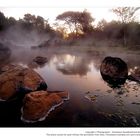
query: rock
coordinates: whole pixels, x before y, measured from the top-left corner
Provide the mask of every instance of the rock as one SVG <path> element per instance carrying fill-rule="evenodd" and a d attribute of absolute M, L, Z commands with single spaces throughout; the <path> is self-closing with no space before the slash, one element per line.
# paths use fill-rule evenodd
<path fill-rule="evenodd" d="M 68 99 L 68 93 L 66 92 L 52 92 L 50 93 L 46 91 L 37 91 L 33 92 L 29 93 L 31 94 L 26 94 L 23 100 L 23 104 L 21 120 L 25 121 L 26 122 L 32 122 L 41 121 L 45 119 L 48 115 L 50 112 L 50 111 L 54 110 L 55 107 L 58 106 L 63 103 L 64 100 Z"/>
<path fill-rule="evenodd" d="M 132 102 L 132 104 L 136 105 L 140 105 L 140 102 Z"/>
<path fill-rule="evenodd" d="M 4 60 L 9 58 L 11 54 L 11 50 L 7 47 L 1 43 L 0 44 L 0 61 L 6 61 Z"/>
<path fill-rule="evenodd" d="M 116 87 L 120 85 L 124 84 L 128 76 L 128 70 L 127 65 L 122 59 L 115 57 L 106 57 L 102 62 L 101 66 L 100 67 L 100 72 L 102 76 L 103 79 L 108 83 L 109 83 L 110 86 Z"/>
<path fill-rule="evenodd" d="M 34 59 L 32 60 L 38 64 L 38 65 L 42 65 L 46 63 L 47 62 L 47 58 L 46 57 L 38 56 Z"/>
<path fill-rule="evenodd" d="M 2 68 L 1 67 L 1 72 L 2 72 L 0 76 L 0 99 L 5 100 L 11 99 L 14 96 L 24 97 L 25 94 L 32 91 L 39 90 L 46 90 L 47 88 L 47 86 L 45 82 L 38 73 L 37 73 L 31 69 L 22 67 L 22 66 L 17 65 L 13 65 L 11 64 L 6 66 Z"/>
<path fill-rule="evenodd" d="M 140 83 L 140 67 L 133 67 L 135 68 L 131 69 L 130 74 L 128 77 L 128 79 L 136 82 Z"/>

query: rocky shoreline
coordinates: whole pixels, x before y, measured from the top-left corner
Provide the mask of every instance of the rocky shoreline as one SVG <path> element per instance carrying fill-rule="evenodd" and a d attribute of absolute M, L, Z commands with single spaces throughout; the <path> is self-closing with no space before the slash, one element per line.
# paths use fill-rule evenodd
<path fill-rule="evenodd" d="M 58 106 L 64 103 L 64 101 L 69 99 L 69 95 L 68 92 L 64 91 L 50 91 L 52 92 L 47 91 L 47 85 L 46 83 L 40 75 L 33 70 L 19 65 L 10 64 L 5 66 L 1 68 L 0 83 L 0 97 L 1 101 L 9 102 L 16 101 L 20 101 L 21 105 L 21 120 L 25 122 L 30 123 L 44 120 L 52 110 L 53 110 Z"/>
<path fill-rule="evenodd" d="M 69 94 L 66 92 L 65 91 L 63 92 L 52 93 L 51 91 L 51 93 L 47 92 L 41 93 L 40 92 L 43 92 L 42 91 L 38 92 L 39 93 L 30 93 L 33 94 L 36 96 L 38 96 L 38 94 L 41 94 L 42 98 L 45 94 L 49 94 L 46 96 L 47 100 L 46 102 L 42 100 L 41 99 L 39 103 L 38 101 L 40 100 L 33 101 L 33 100 L 28 101 L 27 97 L 28 98 L 30 98 L 29 96 L 31 95 L 27 95 L 24 99 L 25 101 L 22 108 L 21 109 L 21 114 L 22 112 L 21 119 L 23 122 L 32 123 L 39 121 L 41 121 L 45 120 L 48 115 L 59 106 L 65 102 L 63 101 L 69 100 Z M 30 104 L 32 102 L 34 102 L 33 105 L 38 107 L 39 108 L 37 110 L 33 111 L 33 108 L 35 108 L 31 105 L 28 106 L 28 102 Z M 37 106 L 40 106 L 42 109 L 41 105 L 42 105 L 45 104 L 44 108 L 43 109 L 43 113 L 40 113 L 40 108 Z M 53 101 L 49 102 L 51 99 L 52 101 L 51 97 L 52 99 L 53 97 Z M 38 115 L 34 115 L 37 113 L 38 113 Z"/>

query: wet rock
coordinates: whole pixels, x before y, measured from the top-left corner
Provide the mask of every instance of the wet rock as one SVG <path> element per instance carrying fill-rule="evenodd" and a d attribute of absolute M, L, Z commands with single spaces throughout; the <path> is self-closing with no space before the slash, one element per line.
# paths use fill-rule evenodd
<path fill-rule="evenodd" d="M 131 69 L 130 74 L 128 77 L 128 79 L 136 82 L 140 83 L 140 67 L 133 67 L 135 68 Z"/>
<path fill-rule="evenodd" d="M 23 102 L 22 115 L 21 119 L 26 122 L 32 122 L 41 121 L 45 119 L 48 115 L 51 112 L 49 111 L 55 110 L 53 109 L 63 103 L 63 101 L 69 98 L 67 92 L 50 92 L 52 93 L 45 91 L 35 91 L 37 92 L 33 92 L 29 94 L 25 94 L 27 95 L 25 96 Z"/>
<path fill-rule="evenodd" d="M 110 93 L 112 92 L 112 90 L 108 90 L 105 92 Z"/>
<path fill-rule="evenodd" d="M 97 97 L 100 95 L 87 95 L 84 97 L 93 102 L 97 101 Z"/>
<path fill-rule="evenodd" d="M 90 94 L 90 91 L 88 91 L 84 94 Z"/>
<path fill-rule="evenodd" d="M 38 64 L 38 65 L 42 65 L 46 63 L 47 62 L 47 58 L 46 57 L 38 56 L 34 59 L 32 60 Z"/>
<path fill-rule="evenodd" d="M 128 75 L 128 70 L 127 65 L 122 59 L 115 57 L 106 57 L 103 61 L 100 67 L 100 72 L 102 76 L 102 77 L 110 86 L 115 87 L 116 87 L 125 83 L 126 80 Z"/>
<path fill-rule="evenodd" d="M 0 61 L 4 61 L 4 60 L 9 58 L 11 54 L 11 50 L 7 47 L 1 43 L 0 44 Z"/>
<path fill-rule="evenodd" d="M 132 102 L 132 104 L 136 105 L 140 105 L 140 102 Z"/>
<path fill-rule="evenodd" d="M 32 91 L 39 90 L 46 90 L 47 88 L 47 86 L 45 82 L 38 73 L 37 73 L 31 69 L 22 67 L 23 66 L 16 65 L 10 64 L 12 65 L 3 66 L 5 67 L 1 68 L 1 72 L 2 72 L 0 76 L 0 99 L 5 100 L 11 99 L 12 97 L 16 96 L 20 97 L 24 97 L 25 94 Z"/>

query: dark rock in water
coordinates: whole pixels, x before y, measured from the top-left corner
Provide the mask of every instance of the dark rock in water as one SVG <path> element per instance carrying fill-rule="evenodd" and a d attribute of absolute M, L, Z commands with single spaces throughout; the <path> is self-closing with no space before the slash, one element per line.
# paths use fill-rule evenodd
<path fill-rule="evenodd" d="M 22 114 L 21 119 L 26 122 L 34 122 L 43 120 L 47 117 L 50 112 L 50 111 L 54 110 L 55 107 L 58 106 L 63 103 L 63 101 L 68 99 L 68 93 L 64 91 L 62 92 L 52 92 L 50 93 L 46 91 L 37 91 L 33 92 L 29 93 L 31 94 L 26 94 L 23 101 L 23 107 L 21 111 L 22 111 Z"/>
<path fill-rule="evenodd" d="M 0 61 L 2 61 L 9 58 L 11 54 L 11 50 L 7 47 L 1 43 L 0 44 Z"/>
<path fill-rule="evenodd" d="M 140 67 L 134 67 L 131 71 L 129 77 L 128 75 L 128 79 L 136 82 L 140 83 Z"/>
<path fill-rule="evenodd" d="M 47 62 L 47 58 L 46 57 L 38 56 L 34 59 L 32 60 L 38 64 L 38 65 L 42 65 L 46 63 Z"/>
<path fill-rule="evenodd" d="M 11 99 L 11 98 L 16 96 L 23 97 L 25 96 L 23 95 L 32 91 L 41 90 L 46 90 L 47 88 L 47 86 L 45 82 L 38 73 L 37 73 L 31 69 L 22 67 L 23 66 L 15 65 L 11 65 L 13 64 L 5 66 L 2 68 L 1 68 L 0 81 L 0 99 L 5 100 Z"/>
<path fill-rule="evenodd" d="M 120 85 L 124 84 L 128 76 L 128 69 L 127 65 L 122 59 L 115 57 L 106 57 L 103 61 L 100 67 L 100 72 L 102 76 L 103 79 L 108 83 L 109 83 L 110 86 L 114 87 L 118 87 Z"/>
<path fill-rule="evenodd" d="M 39 85 L 37 89 L 37 91 L 43 90 L 47 90 L 48 86 L 47 85 L 43 80 Z"/>

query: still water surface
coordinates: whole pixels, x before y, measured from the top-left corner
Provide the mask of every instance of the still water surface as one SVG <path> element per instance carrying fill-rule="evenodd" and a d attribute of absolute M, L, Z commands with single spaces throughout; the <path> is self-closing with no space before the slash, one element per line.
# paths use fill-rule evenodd
<path fill-rule="evenodd" d="M 50 91 L 57 90 L 64 90 L 69 91 L 70 99 L 60 106 L 51 112 L 48 117 L 44 121 L 31 124 L 24 123 L 20 119 L 20 115 L 18 106 L 16 110 L 16 104 L 12 104 L 10 107 L 0 103 L 1 116 L 0 114 L 0 126 L 25 126 L 58 127 L 95 127 L 102 126 L 100 127 L 119 126 L 140 126 L 140 87 L 137 83 L 128 81 L 119 89 L 112 89 L 102 78 L 100 74 L 100 65 L 105 56 L 109 56 L 108 55 L 121 57 L 123 60 L 127 62 L 129 69 L 133 68 L 139 65 L 140 63 L 139 55 L 133 54 L 125 54 L 121 53 L 117 54 L 113 54 L 95 51 L 93 52 L 84 53 L 68 51 L 60 52 L 52 51 L 48 51 L 28 50 L 24 51 L 19 50 L 19 52 L 11 56 L 9 63 L 14 63 L 22 65 L 33 68 L 37 72 L 43 77 L 47 84 Z M 32 61 L 34 57 L 39 55 L 44 56 L 48 58 L 48 62 L 42 66 L 39 66 L 33 63 Z"/>

